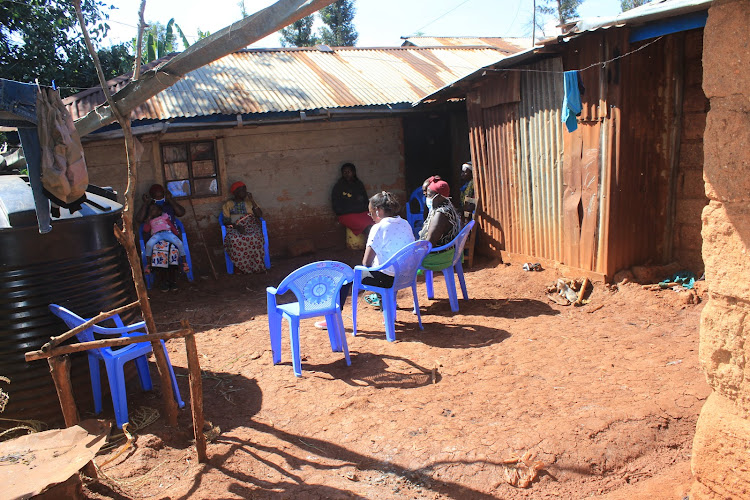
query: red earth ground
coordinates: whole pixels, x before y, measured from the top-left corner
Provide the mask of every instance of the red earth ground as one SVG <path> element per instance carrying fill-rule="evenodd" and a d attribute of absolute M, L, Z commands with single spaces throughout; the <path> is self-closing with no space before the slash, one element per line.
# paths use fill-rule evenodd
<path fill-rule="evenodd" d="M 207 464 L 198 464 L 193 443 L 189 407 L 180 411 L 178 429 L 165 427 L 164 417 L 139 431 L 132 447 L 101 469 L 106 477 L 84 489 L 89 498 L 195 498 L 382 499 L 583 498 L 594 497 L 683 499 L 691 483 L 689 463 L 696 418 L 710 390 L 698 365 L 700 304 L 689 303 L 687 292 L 645 290 L 637 283 L 623 283 L 611 287 L 596 282 L 586 306 L 561 306 L 547 299 L 547 287 L 559 277 L 556 271 L 524 272 L 520 266 L 482 260 L 465 275 L 471 300 L 461 300 L 459 313 L 451 313 L 442 278 L 436 279 L 436 299 L 427 300 L 423 282 L 418 286 L 424 329 L 419 331 L 408 291 L 400 293 L 395 343 L 386 342 L 381 314 L 360 300 L 358 336 L 348 336 L 352 364 L 348 368 L 341 353 L 331 352 L 326 333 L 313 327 L 313 319 L 301 322 L 302 378 L 293 376 L 286 324 L 281 365 L 272 365 L 267 323 L 265 286 L 278 284 L 288 272 L 312 260 L 334 258 L 356 265 L 361 253 L 350 251 L 276 261 L 268 274 L 201 279 L 175 293 L 152 292 L 153 309 L 159 330 L 176 329 L 184 318 L 195 328 L 203 379 L 205 418 L 212 423 Z M 167 342 L 184 399 L 188 399 L 185 349 L 181 339 Z M 140 393 L 133 380 L 129 406 L 161 409 L 159 393 Z M 526 489 L 508 483 L 530 471 L 534 464 L 540 469 Z M 347 332 L 351 332 L 351 303 L 343 309 Z M 100 465 L 117 453 L 113 447 L 95 460 Z M 526 463 L 514 461 L 526 455 Z"/>

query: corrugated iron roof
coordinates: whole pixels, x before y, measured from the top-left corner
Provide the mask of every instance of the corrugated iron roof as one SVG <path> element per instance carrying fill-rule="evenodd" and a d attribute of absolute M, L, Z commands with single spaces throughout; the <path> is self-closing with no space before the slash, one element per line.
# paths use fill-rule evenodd
<path fill-rule="evenodd" d="M 318 48 L 249 49 L 230 54 L 187 74 L 184 78 L 135 109 L 131 115 L 133 120 L 162 120 L 203 116 L 265 113 L 404 104 L 416 101 L 449 83 L 503 58 L 504 53 L 496 48 L 463 47 L 330 48 L 323 46 Z M 81 118 L 105 100 L 101 89 L 89 89 L 64 100 L 74 120 Z M 128 77 L 119 77 L 110 81 L 110 88 L 115 91 L 124 86 Z"/>
<path fill-rule="evenodd" d="M 713 0 L 653 0 L 648 3 L 621 13 L 611 18 L 594 17 L 577 20 L 571 30 L 562 35 L 538 43 L 543 46 L 552 46 L 586 32 L 615 27 L 639 25 L 649 22 L 676 17 L 681 15 L 708 9 Z M 543 47 L 536 47 L 515 53 L 498 61 L 481 68 L 454 81 L 413 103 L 414 107 L 424 102 L 442 99 L 449 99 L 465 93 L 465 89 L 460 89 L 459 85 L 465 85 L 482 77 L 487 71 L 503 68 L 508 68 L 518 63 L 532 59 L 539 53 L 546 53 Z"/>
<path fill-rule="evenodd" d="M 411 37 L 402 37 L 404 40 L 402 46 L 435 47 L 444 46 L 460 47 L 463 46 L 485 46 L 494 47 L 508 54 L 511 54 L 527 48 L 531 47 L 531 38 L 509 37 L 439 37 L 413 36 Z"/>

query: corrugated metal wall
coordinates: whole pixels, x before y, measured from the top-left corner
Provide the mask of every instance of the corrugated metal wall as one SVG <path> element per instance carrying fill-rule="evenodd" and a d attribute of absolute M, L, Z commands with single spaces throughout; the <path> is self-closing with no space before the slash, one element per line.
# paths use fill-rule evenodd
<path fill-rule="evenodd" d="M 562 167 L 562 138 L 560 116 L 560 104 L 562 100 L 562 63 L 558 57 L 523 67 L 520 71 L 504 72 L 494 80 L 495 85 L 485 85 L 468 97 L 471 142 L 480 199 L 480 208 L 477 218 L 484 234 L 483 238 L 493 251 L 504 250 L 512 254 L 533 255 L 542 258 L 557 260 L 561 259 Z M 506 85 L 505 95 L 499 95 L 499 82 Z"/>
<path fill-rule="evenodd" d="M 683 50 L 681 33 L 630 45 L 627 29 L 614 29 L 585 35 L 566 43 L 560 58 L 552 58 L 483 78 L 467 97 L 472 153 L 481 205 L 477 216 L 481 229 L 479 249 L 496 255 L 501 252 L 522 258 L 547 259 L 574 269 L 612 278 L 616 271 L 638 264 L 663 262 L 671 258 L 670 230 L 674 216 L 674 175 L 678 164 Z M 584 89 L 582 96 L 583 108 L 576 131 L 569 134 L 560 121 L 563 96 L 563 70 L 578 69 Z"/>

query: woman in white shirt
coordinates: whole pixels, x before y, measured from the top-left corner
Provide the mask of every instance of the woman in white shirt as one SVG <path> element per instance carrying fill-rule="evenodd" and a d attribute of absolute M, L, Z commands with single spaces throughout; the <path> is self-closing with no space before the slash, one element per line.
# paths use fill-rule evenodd
<path fill-rule="evenodd" d="M 370 216 L 375 223 L 370 230 L 362 263 L 365 267 L 376 267 L 385 262 L 393 255 L 410 243 L 415 241 L 410 224 L 399 216 L 400 204 L 394 195 L 389 192 L 383 191 L 370 198 L 368 209 Z M 391 268 L 386 268 L 381 271 L 363 272 L 362 283 L 385 288 L 389 288 L 393 286 L 395 271 Z M 340 294 L 340 306 L 342 310 L 347 297 L 351 292 L 351 283 L 342 286 Z M 379 307 L 381 302 L 377 293 L 366 296 L 366 300 L 369 304 Z M 326 322 L 322 320 L 315 323 L 315 328 L 326 329 Z"/>
<path fill-rule="evenodd" d="M 410 224 L 399 216 L 400 204 L 392 193 L 383 191 L 370 198 L 368 209 L 370 216 L 375 223 L 369 234 L 362 264 L 367 267 L 376 267 L 385 262 L 393 255 L 407 245 L 415 241 Z M 377 271 L 364 273 L 362 282 L 366 284 L 388 288 L 393 285 L 394 277 L 394 271 L 392 267 Z"/>

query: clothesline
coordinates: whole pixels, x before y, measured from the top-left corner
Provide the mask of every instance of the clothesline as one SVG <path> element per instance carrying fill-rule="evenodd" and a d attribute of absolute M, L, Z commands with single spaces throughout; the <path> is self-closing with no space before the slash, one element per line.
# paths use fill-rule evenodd
<path fill-rule="evenodd" d="M 604 61 L 593 63 L 583 68 L 562 71 L 546 70 L 523 69 L 513 68 L 508 68 L 488 69 L 485 71 L 502 72 L 517 72 L 540 73 L 563 74 L 568 71 L 573 71 L 582 72 L 595 67 L 604 66 L 615 61 L 626 57 L 646 48 L 647 47 L 661 40 L 664 36 L 660 36 L 652 41 L 638 48 L 626 53 Z"/>

